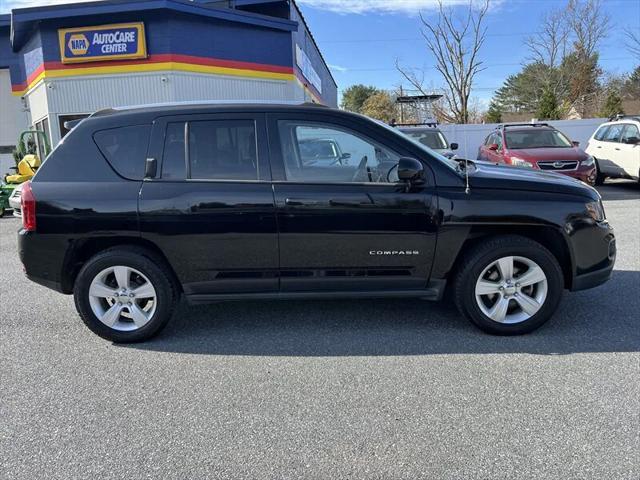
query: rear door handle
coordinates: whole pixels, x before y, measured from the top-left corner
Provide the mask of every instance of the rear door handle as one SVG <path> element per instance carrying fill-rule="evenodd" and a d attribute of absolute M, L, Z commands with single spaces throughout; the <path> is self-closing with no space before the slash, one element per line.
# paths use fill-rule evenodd
<path fill-rule="evenodd" d="M 322 202 L 314 200 L 303 199 L 291 198 L 286 198 L 285 200 L 285 204 L 289 206 L 317 206 L 322 204 Z"/>

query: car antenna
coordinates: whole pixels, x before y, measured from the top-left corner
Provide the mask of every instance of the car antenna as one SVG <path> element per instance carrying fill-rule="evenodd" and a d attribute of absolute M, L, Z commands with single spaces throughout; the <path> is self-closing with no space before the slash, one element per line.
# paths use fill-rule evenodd
<path fill-rule="evenodd" d="M 466 183 L 465 194 L 469 194 L 470 193 L 469 174 L 469 167 L 468 160 L 465 155 L 465 181 Z"/>

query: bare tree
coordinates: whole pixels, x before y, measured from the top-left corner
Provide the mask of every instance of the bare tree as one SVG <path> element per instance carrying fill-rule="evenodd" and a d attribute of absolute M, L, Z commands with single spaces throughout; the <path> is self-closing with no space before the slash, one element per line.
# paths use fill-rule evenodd
<path fill-rule="evenodd" d="M 475 76 L 484 69 L 478 55 L 485 39 L 486 31 L 484 20 L 490 4 L 487 0 L 478 8 L 473 7 L 475 2 L 470 0 L 466 15 L 461 18 L 455 17 L 453 9 L 444 7 L 442 0 L 438 0 L 439 8 L 439 16 L 436 23 L 429 23 L 421 14 L 420 18 L 423 24 L 422 34 L 425 39 L 428 48 L 435 58 L 435 68 L 442 76 L 446 85 L 444 98 L 449 113 L 450 120 L 459 123 L 468 123 L 470 118 L 469 111 L 469 101 Z M 400 72 L 415 88 L 424 93 L 423 88 L 424 72 L 402 68 L 397 61 L 396 66 Z"/>
<path fill-rule="evenodd" d="M 601 0 L 569 0 L 566 8 L 567 20 L 571 28 L 574 39 L 574 49 L 582 55 L 589 57 L 597 52 L 597 48 L 599 44 L 607 35 L 610 30 L 610 17 L 602 8 L 602 4 Z"/>
<path fill-rule="evenodd" d="M 624 32 L 625 32 L 626 40 L 625 45 L 629 52 L 640 60 L 640 34 L 638 31 L 630 29 L 625 29 Z"/>
<path fill-rule="evenodd" d="M 541 19 L 541 27 L 538 34 L 530 36 L 526 39 L 527 46 L 530 51 L 530 60 L 541 63 L 555 69 L 561 63 L 567 52 L 567 45 L 570 32 L 570 28 L 567 22 L 566 13 L 565 9 L 556 9 L 544 14 Z"/>

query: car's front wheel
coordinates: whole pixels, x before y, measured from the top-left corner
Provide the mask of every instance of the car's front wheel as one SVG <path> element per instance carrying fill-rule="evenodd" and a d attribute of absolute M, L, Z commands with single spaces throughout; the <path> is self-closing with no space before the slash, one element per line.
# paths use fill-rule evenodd
<path fill-rule="evenodd" d="M 132 247 L 111 249 L 96 255 L 85 264 L 79 273 L 75 283 L 74 294 L 76 307 L 84 323 L 96 334 L 111 341 L 122 343 L 136 342 L 146 340 L 157 334 L 167 323 L 171 317 L 177 298 L 177 293 L 169 271 L 162 261 L 143 249 Z"/>
<path fill-rule="evenodd" d="M 554 255 L 543 246 L 527 238 L 516 236 L 492 237 L 466 254 L 454 283 L 456 305 L 462 314 L 483 330 L 492 334 L 505 335 L 516 335 L 530 332 L 539 327 L 551 317 L 557 308 L 563 292 L 563 273 Z"/>
<path fill-rule="evenodd" d="M 602 173 L 597 160 L 596 161 L 596 172 L 594 184 L 595 186 L 599 186 L 603 185 L 606 179 L 606 176 Z"/>

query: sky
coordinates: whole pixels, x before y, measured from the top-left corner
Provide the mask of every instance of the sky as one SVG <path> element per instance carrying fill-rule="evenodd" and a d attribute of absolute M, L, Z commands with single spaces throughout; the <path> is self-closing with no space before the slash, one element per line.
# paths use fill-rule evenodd
<path fill-rule="evenodd" d="M 324 57 L 329 65 L 341 91 L 353 84 L 362 83 L 384 89 L 394 89 L 400 85 L 409 86 L 395 68 L 396 60 L 403 66 L 425 71 L 424 85 L 438 89 L 444 83 L 434 67 L 434 59 L 426 48 L 421 32 L 420 12 L 427 21 L 436 20 L 437 0 L 297 0 Z M 566 0 L 491 0 L 491 7 L 486 19 L 487 37 L 480 55 L 486 69 L 477 76 L 472 96 L 477 98 L 485 105 L 507 76 L 518 72 L 528 56 L 525 40 L 528 36 L 536 34 L 540 18 L 547 11 L 559 8 L 566 4 Z M 640 0 L 603 0 L 603 8 L 611 16 L 612 31 L 600 47 L 600 64 L 605 71 L 617 74 L 627 73 L 640 63 L 624 47 L 623 28 L 640 30 Z M 12 8 L 69 2 L 53 0 L 0 0 L 0 12 L 4 13 Z M 467 8 L 468 0 L 442 0 L 448 5 L 461 11 Z"/>
<path fill-rule="evenodd" d="M 421 35 L 420 12 L 427 21 L 436 21 L 436 0 L 297 0 L 300 7 L 341 90 L 353 84 L 362 83 L 385 89 L 393 89 L 402 83 L 409 87 L 395 68 L 396 59 L 403 66 L 424 70 L 425 85 L 438 88 L 444 84 L 434 67 L 434 59 L 428 51 Z M 508 75 L 517 73 L 529 55 L 524 41 L 528 36 L 536 34 L 540 18 L 545 12 L 564 6 L 567 2 L 558 0 L 507 0 L 493 1 L 486 19 L 487 37 L 480 56 L 487 68 L 476 77 L 476 83 L 472 95 L 486 104 Z M 603 7 L 610 16 L 613 28 L 610 34 L 603 42 L 600 49 L 600 64 L 604 70 L 618 74 L 629 72 L 640 63 L 624 47 L 623 28 L 633 28 L 640 32 L 640 0 L 603 0 Z M 459 10 L 467 8 L 468 0 L 452 0 L 448 3 Z"/>

